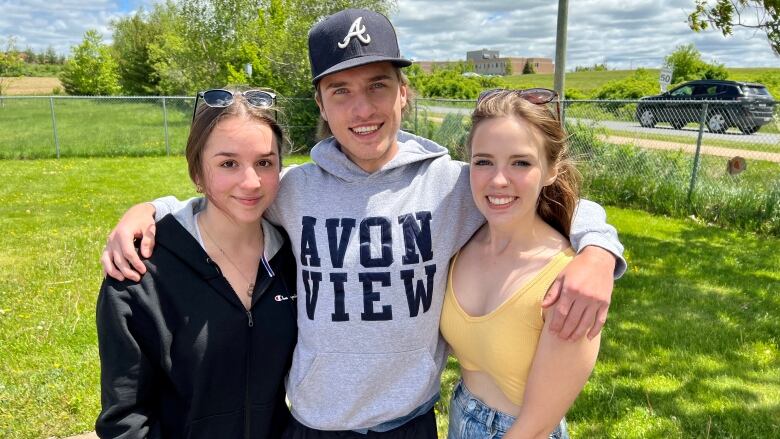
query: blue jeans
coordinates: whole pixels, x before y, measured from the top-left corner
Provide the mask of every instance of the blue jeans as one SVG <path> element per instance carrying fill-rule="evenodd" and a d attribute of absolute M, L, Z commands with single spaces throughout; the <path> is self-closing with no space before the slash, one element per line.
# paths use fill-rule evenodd
<path fill-rule="evenodd" d="M 448 439 L 498 439 L 503 437 L 515 421 L 515 417 L 496 410 L 490 407 L 469 392 L 461 380 L 454 389 L 449 408 L 449 420 Z M 548 439 L 569 439 L 564 418 L 550 435 Z"/>

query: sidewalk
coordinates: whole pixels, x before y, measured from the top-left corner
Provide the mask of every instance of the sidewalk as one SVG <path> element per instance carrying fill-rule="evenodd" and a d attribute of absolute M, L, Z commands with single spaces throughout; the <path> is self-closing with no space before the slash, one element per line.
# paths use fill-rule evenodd
<path fill-rule="evenodd" d="M 616 136 L 600 136 L 602 140 L 612 143 L 624 144 L 637 146 L 643 148 L 669 150 L 683 150 L 694 155 L 696 149 L 696 145 L 640 138 L 632 138 Z M 780 153 L 765 152 L 722 147 L 705 145 L 701 145 L 701 154 L 717 156 L 728 158 L 739 156 L 750 159 L 769 161 L 773 162 L 780 163 Z"/>

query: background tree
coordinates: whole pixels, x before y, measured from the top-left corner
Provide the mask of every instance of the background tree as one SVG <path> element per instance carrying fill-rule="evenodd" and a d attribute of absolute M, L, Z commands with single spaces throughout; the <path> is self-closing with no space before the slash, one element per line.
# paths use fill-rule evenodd
<path fill-rule="evenodd" d="M 158 94 L 159 77 L 150 60 L 150 47 L 157 37 L 163 33 L 163 29 L 161 25 L 160 14 L 148 14 L 143 10 L 133 15 L 112 22 L 113 32 L 113 48 L 118 66 L 119 82 L 125 94 L 134 95 L 151 95 Z"/>
<path fill-rule="evenodd" d="M 532 74 L 536 73 L 536 72 L 533 65 L 531 64 L 530 60 L 526 60 L 526 62 L 523 68 L 523 74 Z"/>
<path fill-rule="evenodd" d="M 12 37 L 7 39 L 4 44 L 0 39 L 0 96 L 5 94 L 13 81 L 19 76 L 21 76 L 24 63 L 20 54 L 15 45 L 15 39 Z"/>
<path fill-rule="evenodd" d="M 732 35 L 734 26 L 761 31 L 765 33 L 772 49 L 776 55 L 780 55 L 780 0 L 696 0 L 696 8 L 688 17 L 690 28 L 698 33 L 710 27 L 721 30 L 724 36 Z"/>
<path fill-rule="evenodd" d="M 673 69 L 673 74 L 672 83 L 675 84 L 684 81 L 699 79 L 727 79 L 728 73 L 722 64 L 714 63 L 707 63 L 702 60 L 700 53 L 694 44 L 678 45 L 673 52 L 665 58 L 665 64 Z"/>
<path fill-rule="evenodd" d="M 504 75 L 507 76 L 512 76 L 514 73 L 514 69 L 511 60 L 507 60 L 509 61 L 506 61 Z"/>
<path fill-rule="evenodd" d="M 73 95 L 114 95 L 120 92 L 118 66 L 111 53 L 109 47 L 103 44 L 101 35 L 95 30 L 88 30 L 85 34 L 83 41 L 80 45 L 73 47 L 71 59 L 67 61 L 60 75 L 60 79 L 67 93 Z"/>

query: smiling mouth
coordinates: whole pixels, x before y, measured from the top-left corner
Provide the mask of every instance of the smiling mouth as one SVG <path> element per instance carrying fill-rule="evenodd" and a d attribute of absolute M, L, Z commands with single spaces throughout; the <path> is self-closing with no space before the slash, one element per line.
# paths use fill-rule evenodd
<path fill-rule="evenodd" d="M 509 204 L 514 201 L 518 197 L 500 196 L 502 197 L 496 196 L 487 196 L 488 204 L 496 206 L 503 206 Z"/>
<path fill-rule="evenodd" d="M 252 197 L 248 198 L 236 197 L 235 198 L 239 203 L 247 205 L 253 205 L 257 203 L 260 199 L 262 197 Z"/>
<path fill-rule="evenodd" d="M 366 136 L 372 134 L 377 131 L 381 128 L 383 124 L 377 124 L 373 125 L 368 125 L 350 128 L 350 131 L 359 136 Z"/>

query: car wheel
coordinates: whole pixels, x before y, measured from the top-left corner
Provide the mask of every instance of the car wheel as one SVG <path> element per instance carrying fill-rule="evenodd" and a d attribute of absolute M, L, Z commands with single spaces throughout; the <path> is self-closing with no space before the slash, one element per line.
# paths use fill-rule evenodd
<path fill-rule="evenodd" d="M 675 129 L 678 130 L 684 127 L 687 123 L 683 121 L 679 120 L 674 120 L 671 122 L 671 126 Z"/>
<path fill-rule="evenodd" d="M 760 127 L 760 126 L 740 125 L 739 128 L 742 133 L 748 135 L 752 134 L 758 131 Z"/>
<path fill-rule="evenodd" d="M 649 127 L 651 128 L 655 126 L 656 122 L 655 116 L 653 112 L 649 109 L 645 109 L 641 111 L 639 118 L 640 125 L 643 127 Z"/>
<path fill-rule="evenodd" d="M 728 127 L 728 124 L 723 114 L 718 112 L 712 112 L 708 117 L 707 122 L 707 126 L 708 130 L 712 133 L 722 133 L 726 131 Z"/>

